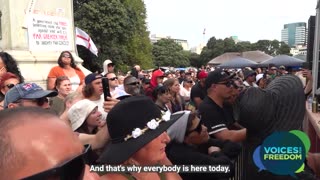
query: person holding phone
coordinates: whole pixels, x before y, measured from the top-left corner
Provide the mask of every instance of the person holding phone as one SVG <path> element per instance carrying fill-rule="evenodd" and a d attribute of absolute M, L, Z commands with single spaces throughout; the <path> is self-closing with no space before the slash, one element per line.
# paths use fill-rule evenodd
<path fill-rule="evenodd" d="M 102 119 L 106 119 L 107 113 L 108 112 L 105 112 L 103 107 L 105 99 L 104 98 L 103 94 L 102 75 L 97 73 L 93 73 L 88 75 L 85 77 L 85 85 L 83 89 L 83 94 L 85 99 L 88 99 L 95 103 L 98 107 L 98 109 L 102 114 Z"/>

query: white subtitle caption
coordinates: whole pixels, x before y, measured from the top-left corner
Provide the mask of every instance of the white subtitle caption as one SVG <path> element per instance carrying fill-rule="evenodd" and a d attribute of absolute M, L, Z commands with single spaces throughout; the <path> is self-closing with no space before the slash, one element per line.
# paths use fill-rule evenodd
<path fill-rule="evenodd" d="M 128 166 L 120 165 L 91 165 L 90 167 L 90 171 L 97 172 L 123 172 L 130 173 L 151 172 L 163 173 L 167 172 L 186 173 L 229 173 L 230 171 L 230 167 L 226 165 L 172 165 L 168 166 L 168 165 L 146 166 L 142 166 L 132 165 Z"/>

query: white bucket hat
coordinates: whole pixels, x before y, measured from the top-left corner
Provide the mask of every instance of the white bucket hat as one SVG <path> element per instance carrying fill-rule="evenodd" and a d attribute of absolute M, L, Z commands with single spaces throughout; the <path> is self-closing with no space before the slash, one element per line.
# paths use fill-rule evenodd
<path fill-rule="evenodd" d="M 68 112 L 68 117 L 71 123 L 71 126 L 73 131 L 77 130 L 84 122 L 89 115 L 97 106 L 95 103 L 87 99 L 84 99 L 77 102 L 73 105 L 71 107 Z"/>

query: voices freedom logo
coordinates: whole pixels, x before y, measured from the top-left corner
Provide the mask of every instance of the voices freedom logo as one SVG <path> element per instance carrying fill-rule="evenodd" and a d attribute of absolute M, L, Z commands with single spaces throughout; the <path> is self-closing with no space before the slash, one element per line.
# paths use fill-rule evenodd
<path fill-rule="evenodd" d="M 293 130 L 288 132 L 275 132 L 269 136 L 265 139 L 262 145 L 258 146 L 255 150 L 253 154 L 253 158 L 255 165 L 260 169 L 258 171 L 267 170 L 276 175 L 289 175 L 296 178 L 295 173 L 301 173 L 304 169 L 304 162 L 307 154 L 310 148 L 310 141 L 308 136 L 304 132 L 297 130 Z"/>

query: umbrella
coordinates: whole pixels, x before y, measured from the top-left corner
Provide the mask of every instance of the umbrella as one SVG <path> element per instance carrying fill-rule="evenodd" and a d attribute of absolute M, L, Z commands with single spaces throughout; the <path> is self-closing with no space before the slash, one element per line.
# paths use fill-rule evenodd
<path fill-rule="evenodd" d="M 301 66 L 303 62 L 306 62 L 304 61 L 287 55 L 279 55 L 271 59 L 263 61 L 263 62 L 260 63 L 263 64 L 274 64 L 276 66 L 282 66 L 280 65 L 287 66 Z"/>
<path fill-rule="evenodd" d="M 223 63 L 219 65 L 218 66 L 218 67 L 231 68 L 240 68 L 249 67 L 253 67 L 257 65 L 257 63 L 251 60 L 244 58 L 240 57 L 236 57 L 234 58 L 229 61 Z"/>

